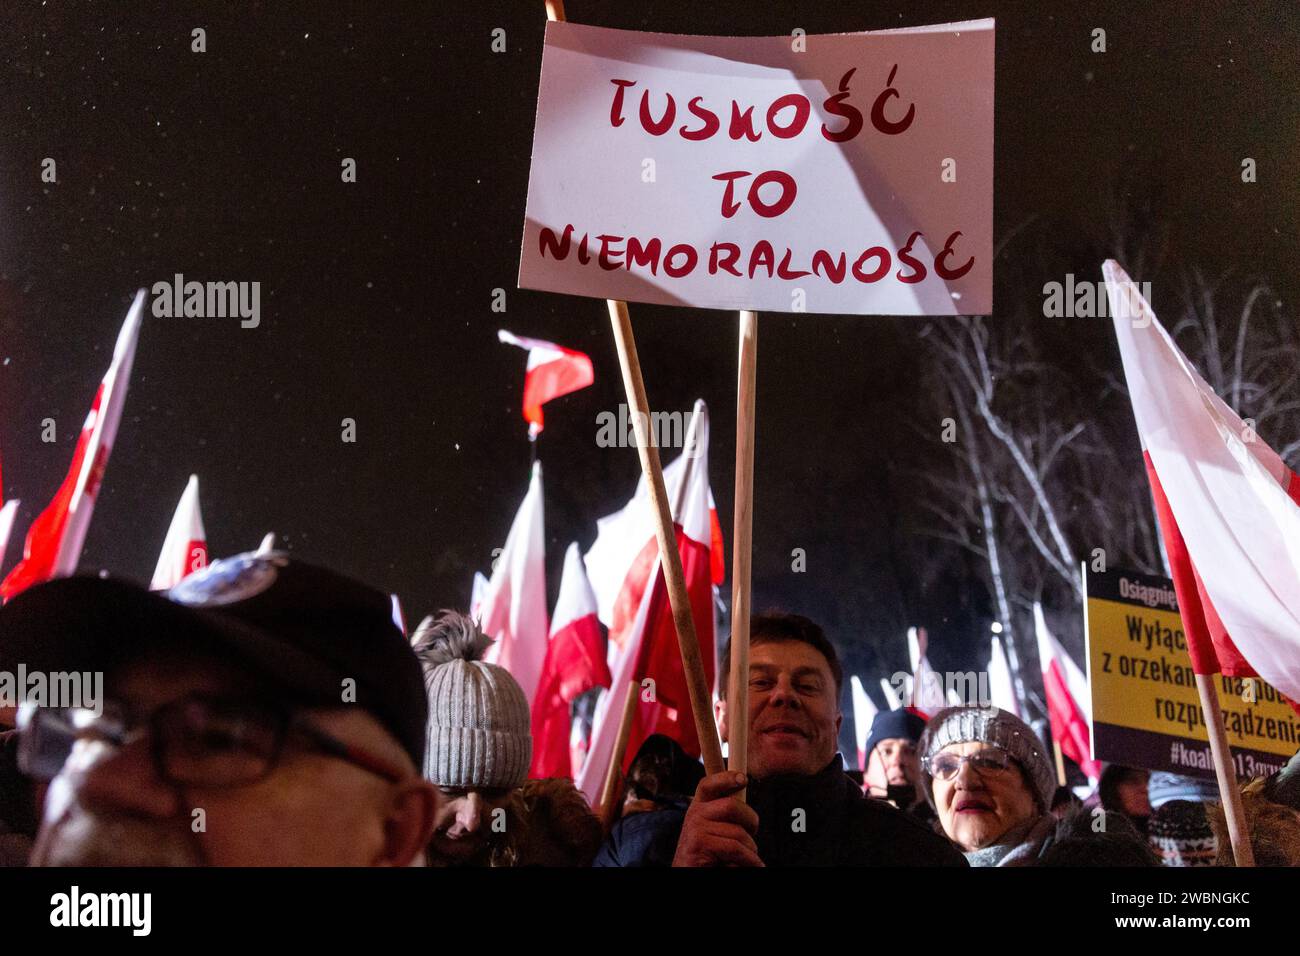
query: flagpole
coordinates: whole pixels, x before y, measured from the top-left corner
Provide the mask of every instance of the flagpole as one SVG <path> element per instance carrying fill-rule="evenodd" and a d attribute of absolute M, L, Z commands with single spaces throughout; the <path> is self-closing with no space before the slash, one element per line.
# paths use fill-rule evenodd
<path fill-rule="evenodd" d="M 658 453 L 649 430 L 650 414 L 626 301 L 607 300 L 627 398 L 631 409 L 639 457 L 649 490 L 655 518 L 655 530 L 682 660 L 685 679 L 706 773 L 710 775 L 724 771 L 718 734 L 711 712 L 711 695 L 705 676 L 698 636 L 695 629 Z M 546 0 L 547 15 L 550 20 L 564 20 L 563 0 Z"/>
<path fill-rule="evenodd" d="M 648 662 L 648 642 L 644 631 L 649 623 L 648 617 L 642 624 L 641 644 L 638 650 L 639 659 L 631 671 L 631 678 L 627 683 L 621 709 L 619 729 L 601 790 L 599 809 L 600 818 L 606 833 L 612 828 L 618 803 L 616 793 L 637 707 L 639 681 Z M 673 504 L 673 515 L 680 520 L 685 504 L 685 497 L 692 482 L 696 459 L 693 453 L 699 449 L 699 414 L 693 416 L 686 438 L 684 453 L 688 455 L 683 466 L 681 479 Z M 648 588 L 642 600 L 651 600 L 662 565 L 658 559 L 648 580 Z"/>
<path fill-rule="evenodd" d="M 1067 779 L 1060 742 L 1053 738 L 1053 746 L 1055 766 L 1058 786 L 1065 786 L 1067 783 Z"/>
<path fill-rule="evenodd" d="M 753 311 L 740 311 L 739 324 L 733 544 L 733 579 L 730 648 L 730 672 L 728 678 L 727 709 L 733 716 L 728 722 L 728 769 L 747 774 L 748 738 L 748 684 L 750 637 L 754 447 L 756 382 L 757 314 Z M 743 790 L 738 796 L 742 801 L 745 797 Z"/>
<path fill-rule="evenodd" d="M 711 712 L 711 694 L 705 676 L 701 651 L 690 605 L 657 448 L 649 429 L 650 417 L 640 366 L 626 302 L 607 299 L 627 396 L 632 406 L 634 428 L 643 472 L 646 476 L 656 520 L 655 528 L 669 600 L 677 633 L 684 674 L 706 773 L 711 775 L 724 770 L 717 731 Z"/>
<path fill-rule="evenodd" d="M 1216 675 L 1194 674 L 1206 721 L 1210 748 L 1236 867 L 1254 867 L 1255 863 L 1234 766 L 1227 739 L 1223 716 L 1214 680 Z"/>

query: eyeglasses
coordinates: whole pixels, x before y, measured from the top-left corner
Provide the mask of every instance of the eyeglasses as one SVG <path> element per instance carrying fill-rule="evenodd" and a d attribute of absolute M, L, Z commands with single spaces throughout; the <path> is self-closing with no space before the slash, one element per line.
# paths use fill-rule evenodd
<path fill-rule="evenodd" d="M 976 772 L 982 776 L 994 776 L 1004 773 L 1014 765 L 1014 759 L 1004 750 L 995 747 L 984 749 L 970 755 L 959 755 L 948 753 L 941 753 L 925 759 L 926 770 L 936 778 L 943 781 L 953 780 L 958 774 L 963 764 L 969 763 Z"/>
<path fill-rule="evenodd" d="M 195 695 L 185 696 L 154 711 L 146 721 L 154 764 L 160 778 L 174 786 L 220 788 L 242 787 L 263 780 L 277 767 L 291 735 L 311 750 L 346 761 L 395 783 L 408 775 L 382 758 L 337 739 L 298 714 L 258 701 Z M 106 705 L 101 714 L 85 708 L 46 708 L 24 703 L 18 714 L 18 767 L 25 775 L 47 782 L 59 774 L 79 743 L 100 742 L 119 748 L 140 737 L 144 730 L 129 723 L 120 707 Z"/>

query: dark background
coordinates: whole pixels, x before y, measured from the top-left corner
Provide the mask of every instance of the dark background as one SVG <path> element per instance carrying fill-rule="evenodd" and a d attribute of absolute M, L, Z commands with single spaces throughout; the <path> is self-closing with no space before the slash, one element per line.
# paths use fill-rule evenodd
<path fill-rule="evenodd" d="M 145 319 L 124 418 L 81 564 L 148 580 L 186 476 L 197 472 L 212 555 L 251 549 L 271 530 L 286 548 L 399 593 L 410 619 L 442 606 L 466 606 L 473 571 L 487 570 L 528 482 L 529 447 L 519 409 L 525 354 L 495 341 L 498 327 L 587 350 L 595 361 L 596 386 L 551 404 L 539 448 L 545 471 L 549 587 L 554 598 L 567 542 L 591 543 L 596 518 L 623 505 L 640 473 L 634 449 L 596 447 L 596 416 L 624 401 L 604 302 L 515 289 L 544 23 L 542 0 L 489 4 L 217 4 L 4 2 L 0 25 L 0 430 L 6 496 L 23 500 L 5 568 L 17 561 L 28 525 L 57 488 L 134 289 L 183 273 L 187 280 L 261 281 L 261 327 L 241 330 L 237 319 Z M 848 31 L 997 17 L 995 242 L 1022 224 L 1079 251 L 1074 271 L 1098 279 L 1109 195 L 1143 204 L 1168 232 L 1173 259 L 1266 274 L 1280 299 L 1295 300 L 1300 126 L 1299 12 L 1293 3 L 781 3 L 570 0 L 569 19 L 596 25 L 667 32 L 765 35 Z M 754 538 L 754 605 L 787 607 L 821 619 L 869 686 L 906 663 L 905 626 L 929 625 L 937 667 L 982 667 L 990 617 L 987 596 L 960 565 L 938 585 L 919 588 L 903 555 L 914 545 L 899 504 L 918 490 L 896 463 L 912 441 L 922 349 L 915 318 L 766 314 L 761 321 Z M 633 305 L 632 313 L 652 408 L 685 411 L 701 396 L 712 409 L 712 485 L 730 545 L 736 315 Z M 1079 322 L 1051 345 L 1065 361 L 1084 353 L 1119 367 L 1108 320 Z M 358 183 L 340 183 L 341 158 L 357 159 Z M 40 182 L 41 159 L 57 159 L 58 184 Z M 207 29 L 207 53 L 191 53 L 191 28 Z M 1259 182 L 1241 183 L 1241 159 L 1256 159 Z M 57 420 L 58 444 L 40 442 L 43 418 Z M 1107 53 L 1090 52 L 1092 28 L 1107 30 Z M 358 442 L 340 442 L 342 418 L 356 419 Z M 791 573 L 791 549 L 807 550 L 807 573 Z M 490 52 L 492 28 L 506 29 L 508 51 Z M 508 289 L 505 315 L 490 310 L 496 287 Z M 999 309 L 1025 288 L 997 288 Z"/>

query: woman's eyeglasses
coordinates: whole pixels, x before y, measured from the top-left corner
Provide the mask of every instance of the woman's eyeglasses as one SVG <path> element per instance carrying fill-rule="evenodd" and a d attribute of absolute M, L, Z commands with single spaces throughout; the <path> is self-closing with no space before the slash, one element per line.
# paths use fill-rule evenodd
<path fill-rule="evenodd" d="M 987 748 L 972 754 L 964 755 L 940 753 L 926 759 L 926 769 L 934 777 L 943 781 L 950 781 L 956 778 L 963 764 L 968 763 L 980 776 L 994 776 L 1004 773 L 1014 765 L 1014 759 L 1005 751 L 999 748 Z"/>

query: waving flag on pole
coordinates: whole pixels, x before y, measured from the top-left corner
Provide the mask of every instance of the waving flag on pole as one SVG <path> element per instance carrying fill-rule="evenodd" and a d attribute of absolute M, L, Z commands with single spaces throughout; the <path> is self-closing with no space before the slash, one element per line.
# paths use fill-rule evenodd
<path fill-rule="evenodd" d="M 925 629 L 912 627 L 908 631 L 909 654 L 913 676 L 911 704 L 909 708 L 926 720 L 945 706 L 944 681 L 930 666 L 926 655 L 928 640 Z"/>
<path fill-rule="evenodd" d="M 861 680 L 855 675 L 851 675 L 851 684 L 855 736 L 859 769 L 866 771 L 866 743 L 868 739 L 871 725 L 874 720 L 878 710 L 867 694 Z"/>
<path fill-rule="evenodd" d="M 1294 702 L 1300 699 L 1300 489 L 1300 481 L 1271 448 L 1218 397 L 1177 346 L 1121 267 L 1108 259 L 1103 268 L 1112 315 L 1177 596 L 1194 673 L 1260 677 Z"/>
<path fill-rule="evenodd" d="M 987 667 L 989 699 L 988 704 L 1021 717 L 1009 665 L 1000 637 L 994 635 L 991 640 L 991 656 Z"/>
<path fill-rule="evenodd" d="M 571 705 L 576 697 L 596 686 L 609 688 L 611 679 L 605 657 L 604 638 L 600 630 L 595 599 L 588 581 L 576 541 L 567 549 L 559 594 L 551 626 L 551 634 L 531 714 L 533 756 L 530 777 L 573 777 L 571 754 Z"/>
<path fill-rule="evenodd" d="M 1060 744 L 1061 752 L 1079 765 L 1091 780 L 1100 777 L 1100 764 L 1091 758 L 1089 736 L 1091 696 L 1085 676 L 1048 629 L 1040 604 L 1035 603 L 1034 614 L 1039 654 L 1053 738 Z"/>
<path fill-rule="evenodd" d="M 546 341 L 516 336 L 505 330 L 498 330 L 499 341 L 519 347 L 528 351 L 523 400 L 523 417 L 529 424 L 530 438 L 534 438 L 544 429 L 543 405 L 551 400 L 571 393 L 591 385 L 594 380 L 593 367 L 589 355 Z"/>
<path fill-rule="evenodd" d="M 520 685 L 532 707 L 548 645 L 548 624 L 545 568 L 542 473 L 540 462 L 535 462 L 528 490 L 514 520 L 489 582 L 480 607 L 482 631 L 496 639 L 484 656 L 484 660 L 505 667 Z"/>
<path fill-rule="evenodd" d="M 649 584 L 658 554 L 653 515 L 647 483 L 642 475 L 631 499 L 621 510 L 597 520 L 597 538 L 585 556 L 588 576 L 597 599 L 600 619 L 609 630 L 611 668 L 615 657 L 624 646 Z M 688 448 L 662 470 L 669 501 L 677 501 L 689 462 L 697 459 L 706 462 L 701 472 L 707 473 L 707 427 L 700 431 L 696 424 L 702 421 L 707 426 L 707 409 L 702 401 L 696 401 L 691 422 L 697 436 L 687 441 Z M 726 564 L 721 530 L 711 490 L 706 487 L 706 544 L 710 557 L 710 575 L 713 585 L 725 580 Z"/>
<path fill-rule="evenodd" d="M 645 739 L 656 732 L 676 740 L 687 753 L 698 757 L 700 750 L 685 683 L 677 635 L 652 529 L 633 520 L 624 525 L 616 518 L 635 512 L 636 498 L 621 513 L 598 522 L 599 537 L 585 558 L 589 576 L 596 570 L 607 572 L 601 554 L 627 559 L 644 551 L 640 531 L 650 535 L 651 562 L 644 571 L 633 561 L 628 575 L 645 575 L 641 582 L 628 581 L 616 591 L 619 601 L 636 592 L 638 602 L 623 630 L 623 645 L 611 648 L 612 693 L 604 694 L 596 714 L 589 750 L 577 784 L 592 802 L 598 800 L 619 727 L 623 697 L 628 681 L 654 680 L 654 700 L 639 699 L 622 765 L 625 769 Z M 711 520 L 712 504 L 708 480 L 708 414 L 703 402 L 697 401 L 691 427 L 695 435 L 684 453 L 663 471 L 671 502 L 682 502 L 674 522 L 690 606 L 700 645 L 707 683 L 713 685 L 715 668 L 712 546 L 715 539 Z M 619 529 L 630 537 L 619 542 L 613 529 Z M 592 582 L 599 605 L 600 593 Z"/>
<path fill-rule="evenodd" d="M 199 488 L 197 475 L 191 475 L 175 512 L 164 542 L 150 586 L 150 590 L 164 590 L 173 587 L 189 574 L 208 565 L 208 551 L 198 496 Z"/>
<path fill-rule="evenodd" d="M 903 698 L 899 692 L 889 680 L 881 677 L 880 684 L 890 710 L 897 710 L 903 708 Z M 910 698 L 911 692 L 909 686 L 904 686 L 904 693 Z M 910 685 L 910 678 L 908 678 L 905 685 Z"/>
<path fill-rule="evenodd" d="M 52 501 L 33 523 L 27 535 L 23 558 L 0 584 L 0 599 L 5 601 L 34 584 L 74 573 L 81 553 L 106 465 L 115 441 L 126 397 L 147 291 L 141 288 L 137 293 L 118 336 L 110 366 L 99 387 L 76 445 L 70 470 Z"/>

